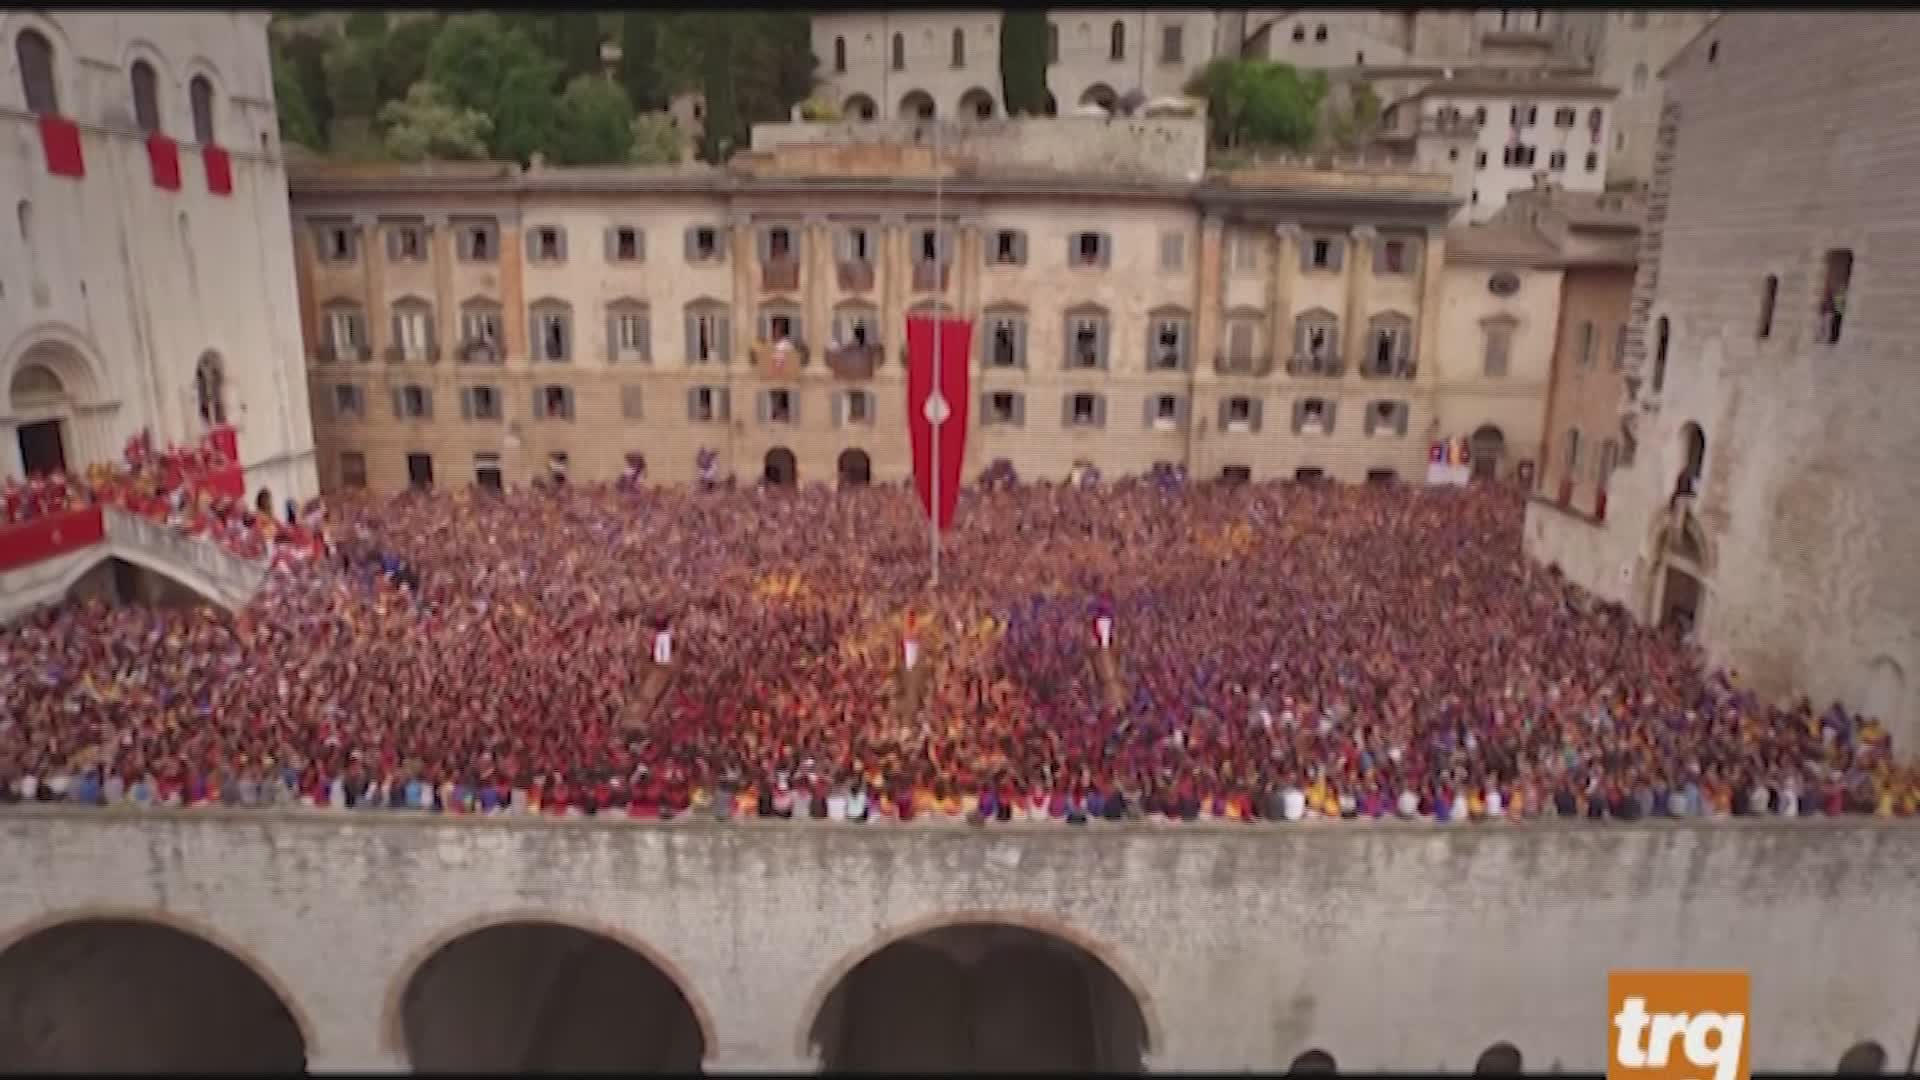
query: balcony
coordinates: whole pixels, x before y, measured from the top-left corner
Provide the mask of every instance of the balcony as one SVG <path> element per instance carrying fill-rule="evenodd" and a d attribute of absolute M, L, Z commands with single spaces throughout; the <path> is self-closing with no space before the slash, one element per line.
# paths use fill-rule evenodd
<path fill-rule="evenodd" d="M 440 350 L 434 345 L 411 351 L 400 345 L 390 345 L 383 352 L 384 360 L 391 364 L 403 364 L 411 362 L 430 364 L 437 363 L 440 357 Z"/>
<path fill-rule="evenodd" d="M 765 259 L 761 264 L 762 289 L 768 291 L 790 291 L 798 288 L 800 280 L 800 265 L 797 257 L 790 256 Z"/>
<path fill-rule="evenodd" d="M 1287 361 L 1287 372 L 1290 376 L 1304 378 L 1338 378 L 1344 374 L 1345 367 L 1343 357 L 1332 353 L 1312 353 L 1310 354 L 1296 354 Z"/>
<path fill-rule="evenodd" d="M 883 350 L 881 346 L 873 344 L 847 345 L 828 349 L 825 355 L 826 365 L 835 378 L 846 380 L 863 380 L 872 378 L 883 359 Z"/>
<path fill-rule="evenodd" d="M 1376 361 L 1361 364 L 1360 371 L 1361 376 L 1371 380 L 1384 379 L 1414 379 L 1417 374 L 1417 365 L 1410 360 L 1402 359 L 1387 363 L 1383 363 Z"/>
<path fill-rule="evenodd" d="M 771 376 L 779 376 L 810 365 L 810 350 L 804 342 L 789 340 L 778 342 L 755 342 L 750 351 L 750 364 Z"/>
<path fill-rule="evenodd" d="M 1268 354 L 1246 357 L 1232 357 L 1223 352 L 1215 354 L 1214 369 L 1216 374 L 1228 376 L 1263 377 L 1271 374 L 1274 367 L 1272 356 Z"/>
<path fill-rule="evenodd" d="M 838 284 L 840 289 L 847 292 L 866 292 L 874 289 L 876 276 L 873 263 L 863 261 L 842 261 L 836 267 Z"/>
<path fill-rule="evenodd" d="M 951 264 L 921 261 L 915 263 L 912 274 L 912 289 L 917 292 L 944 292 L 948 286 Z"/>
<path fill-rule="evenodd" d="M 470 339 L 460 345 L 458 355 L 460 363 L 474 365 L 499 365 L 504 361 L 501 351 L 495 342 L 484 339 Z"/>

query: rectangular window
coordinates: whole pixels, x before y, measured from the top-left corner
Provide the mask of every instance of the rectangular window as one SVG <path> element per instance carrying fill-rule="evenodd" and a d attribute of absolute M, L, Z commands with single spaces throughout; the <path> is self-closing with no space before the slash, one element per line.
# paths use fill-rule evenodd
<path fill-rule="evenodd" d="M 1408 242 L 1402 239 L 1385 239 L 1382 243 L 1380 272 L 1390 274 L 1405 274 L 1411 271 Z"/>
<path fill-rule="evenodd" d="M 1554 151 L 1550 153 L 1549 162 L 1549 168 L 1554 171 L 1564 171 L 1567 164 L 1567 154 L 1563 151 Z"/>
<path fill-rule="evenodd" d="M 1580 324 L 1579 331 L 1579 341 L 1578 362 L 1581 367 L 1589 367 L 1593 365 L 1596 351 L 1596 327 L 1591 321 L 1585 321 Z"/>
<path fill-rule="evenodd" d="M 352 489 L 364 489 L 367 485 L 367 467 L 364 453 L 355 451 L 345 451 L 339 457 L 341 486 Z"/>
<path fill-rule="evenodd" d="M 1333 241 L 1326 238 L 1315 238 L 1310 241 L 1310 266 L 1314 269 L 1333 269 Z"/>
<path fill-rule="evenodd" d="M 995 425 L 1017 425 L 1020 421 L 1020 399 L 1018 394 L 1005 391 L 993 392 L 987 396 L 987 411 L 989 422 Z"/>
<path fill-rule="evenodd" d="M 1178 64 L 1183 62 L 1183 26 L 1163 26 L 1160 62 L 1164 64 Z"/>
<path fill-rule="evenodd" d="M 342 309 L 331 312 L 328 317 L 330 342 L 336 354 L 343 358 L 356 354 L 365 344 L 360 314 L 356 311 Z"/>
<path fill-rule="evenodd" d="M 417 361 L 428 353 L 432 337 L 429 313 L 416 309 L 396 311 L 393 320 L 394 346 L 403 358 Z"/>
<path fill-rule="evenodd" d="M 570 359 L 570 321 L 567 315 L 557 312 L 546 312 L 538 314 L 536 322 L 536 359 L 551 362 L 562 362 Z"/>
<path fill-rule="evenodd" d="M 929 264 L 943 262 L 945 253 L 942 235 L 938 229 L 924 229 L 919 232 L 917 240 L 916 257 L 917 261 L 924 264 Z"/>
<path fill-rule="evenodd" d="M 691 231 L 689 246 L 691 256 L 690 261 L 696 262 L 717 260 L 719 253 L 718 229 L 710 226 L 699 226 Z"/>
<path fill-rule="evenodd" d="M 1233 397 L 1226 401 L 1224 426 L 1229 433 L 1242 434 L 1251 432 L 1254 410 L 1254 400 L 1246 397 Z"/>
<path fill-rule="evenodd" d="M 794 422 L 795 409 L 793 392 L 786 389 L 772 389 L 765 392 L 763 399 L 763 420 L 768 423 L 785 424 Z"/>
<path fill-rule="evenodd" d="M 1483 169 L 1487 166 L 1488 160 L 1488 156 L 1487 151 L 1483 150 L 1476 151 L 1475 164 L 1476 169 Z"/>
<path fill-rule="evenodd" d="M 1102 265 L 1104 249 L 1104 235 L 1096 232 L 1080 232 L 1073 237 L 1073 255 L 1072 265 L 1083 267 L 1094 267 Z"/>
<path fill-rule="evenodd" d="M 468 309 L 462 313 L 462 327 L 463 337 L 466 342 L 497 343 L 501 332 L 501 318 L 499 312 L 483 309 Z"/>
<path fill-rule="evenodd" d="M 1260 246 L 1255 236 L 1247 233 L 1236 233 L 1231 236 L 1232 254 L 1232 264 L 1236 272 L 1249 273 L 1259 272 L 1260 264 Z"/>
<path fill-rule="evenodd" d="M 465 388 L 467 419 L 483 421 L 496 421 L 502 419 L 502 408 L 498 389 L 489 385 L 478 385 Z"/>
<path fill-rule="evenodd" d="M 498 258 L 497 228 L 491 224 L 478 223 L 462 226 L 459 233 L 459 255 L 464 261 L 491 262 Z"/>
<path fill-rule="evenodd" d="M 1824 257 L 1824 273 L 1814 338 L 1818 343 L 1833 344 L 1840 340 L 1847 307 L 1854 259 L 1850 249 L 1832 249 Z"/>
<path fill-rule="evenodd" d="M 503 491 L 504 481 L 500 455 L 496 452 L 480 451 L 474 453 L 475 482 L 479 487 L 496 492 Z"/>
<path fill-rule="evenodd" d="M 622 354 L 644 358 L 650 355 L 650 326 L 648 316 L 637 312 L 625 312 L 614 316 L 615 348 Z"/>
<path fill-rule="evenodd" d="M 321 253 L 323 260 L 331 262 L 350 262 L 356 257 L 355 228 L 349 225 L 330 225 L 321 229 Z"/>
<path fill-rule="evenodd" d="M 722 388 L 704 386 L 695 388 L 689 392 L 689 419 L 695 422 L 706 423 L 722 422 L 727 418 L 726 399 L 726 391 Z"/>
<path fill-rule="evenodd" d="M 1179 427 L 1180 401 L 1176 395 L 1157 395 L 1150 400 L 1151 412 L 1149 424 L 1152 429 L 1158 431 L 1173 431 Z"/>
<path fill-rule="evenodd" d="M 364 418 L 364 396 L 360 387 L 352 384 L 338 384 L 333 387 L 333 407 L 336 418 Z"/>
<path fill-rule="evenodd" d="M 571 389 L 560 385 L 544 385 L 536 390 L 536 418 L 570 420 L 574 419 L 574 401 Z"/>
<path fill-rule="evenodd" d="M 1586 172 L 1590 173 L 1598 171 L 1599 165 L 1599 155 L 1595 152 L 1588 152 L 1585 156 L 1584 167 Z"/>
<path fill-rule="evenodd" d="M 397 411 L 402 419 L 424 419 L 431 416 L 430 396 L 426 388 L 416 385 L 407 385 L 400 388 L 399 397 L 400 407 Z"/>
<path fill-rule="evenodd" d="M 724 343 L 724 315 L 714 312 L 695 314 L 690 321 L 689 360 L 698 364 L 727 362 L 726 349 Z"/>
<path fill-rule="evenodd" d="M 1186 350 L 1186 320 L 1170 318 L 1155 319 L 1153 344 L 1149 359 L 1150 369 L 1160 371 L 1175 371 L 1183 369 Z"/>
<path fill-rule="evenodd" d="M 792 231 L 784 227 L 774 227 L 767 230 L 766 237 L 766 257 L 770 260 L 784 260 L 790 258 L 793 253 Z"/>
<path fill-rule="evenodd" d="M 1501 377 L 1508 374 L 1509 367 L 1512 327 L 1504 324 L 1496 324 L 1485 327 L 1483 374 L 1489 377 Z"/>
<path fill-rule="evenodd" d="M 1068 401 L 1069 425 L 1090 427 L 1097 424 L 1099 408 L 1097 395 L 1087 393 L 1071 394 Z"/>
<path fill-rule="evenodd" d="M 1628 326 L 1623 323 L 1616 326 L 1612 364 L 1615 371 L 1622 371 L 1625 367 L 1628 343 L 1627 336 Z"/>
<path fill-rule="evenodd" d="M 409 225 L 390 226 L 389 254 L 392 261 L 399 262 L 421 262 L 426 260 L 426 244 L 424 230 L 421 226 Z"/>
<path fill-rule="evenodd" d="M 644 418 L 644 392 L 642 386 L 628 385 L 621 388 L 621 405 L 623 418 L 627 420 L 640 420 Z"/>
<path fill-rule="evenodd" d="M 1175 231 L 1163 232 L 1160 239 L 1160 270 L 1167 272 L 1183 270 L 1185 234 Z"/>
<path fill-rule="evenodd" d="M 559 261 L 563 256 L 562 237 L 561 231 L 556 227 L 547 226 L 535 229 L 535 256 L 540 261 Z"/>
<path fill-rule="evenodd" d="M 1102 353 L 1101 343 L 1102 331 L 1102 321 L 1092 317 L 1080 317 L 1070 320 L 1069 367 L 1081 369 L 1091 369 L 1101 367 Z"/>
<path fill-rule="evenodd" d="M 1779 279 L 1776 275 L 1769 275 L 1764 279 L 1762 288 L 1759 324 L 1757 330 L 1757 336 L 1761 339 L 1769 339 L 1773 327 L 1774 313 L 1778 293 Z"/>
<path fill-rule="evenodd" d="M 1011 368 L 1021 366 L 1024 362 L 1024 327 L 1021 321 L 1012 317 L 998 316 L 989 318 L 988 362 L 992 367 Z"/>
<path fill-rule="evenodd" d="M 844 251 L 843 256 L 847 261 L 857 263 L 867 263 L 872 261 L 872 253 L 871 249 L 872 237 L 866 228 L 848 228 L 844 234 Z"/>
<path fill-rule="evenodd" d="M 1556 109 L 1554 116 L 1554 125 L 1558 128 L 1573 128 L 1577 122 L 1577 109 L 1564 107 Z"/>
<path fill-rule="evenodd" d="M 616 262 L 634 262 L 642 259 L 642 245 L 640 229 L 632 227 L 618 227 L 613 230 L 613 257 Z"/>
<path fill-rule="evenodd" d="M 862 390 L 851 390 L 846 393 L 843 408 L 846 422 L 856 424 L 866 424 L 872 422 L 873 412 L 871 394 Z"/>
<path fill-rule="evenodd" d="M 1253 320 L 1239 319 L 1228 322 L 1227 339 L 1227 358 L 1231 367 L 1237 370 L 1243 370 L 1252 364 L 1254 356 L 1257 325 Z"/>
<path fill-rule="evenodd" d="M 1025 264 L 1025 238 L 1023 233 L 1013 230 L 997 230 L 993 235 L 993 242 L 991 262 L 995 265 L 1004 266 L 1016 266 Z"/>

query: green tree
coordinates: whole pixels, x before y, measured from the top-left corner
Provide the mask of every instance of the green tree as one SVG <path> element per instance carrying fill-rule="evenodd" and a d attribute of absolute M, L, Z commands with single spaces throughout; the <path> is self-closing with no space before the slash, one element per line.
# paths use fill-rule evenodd
<path fill-rule="evenodd" d="M 1045 9 L 1005 10 L 1000 18 L 1000 61 L 1004 107 L 1007 115 L 1044 115 L 1047 92 L 1048 45 L 1049 21 Z"/>
<path fill-rule="evenodd" d="M 817 62 L 811 52 L 808 17 L 804 12 L 729 11 L 682 14 L 662 22 L 654 56 L 667 93 L 696 88 L 705 96 L 706 110 L 702 157 L 716 162 L 748 143 L 751 123 L 787 119 L 793 106 L 809 97 L 815 87 Z"/>
<path fill-rule="evenodd" d="M 654 11 L 630 10 L 622 16 L 618 36 L 622 52 L 620 77 L 629 99 L 636 109 L 649 111 L 661 108 L 667 103 L 668 94 L 661 79 L 655 56 L 662 16 Z"/>
<path fill-rule="evenodd" d="M 378 42 L 388 31 L 389 18 L 386 12 L 360 10 L 349 13 L 344 24 L 345 36 L 358 41 Z"/>
<path fill-rule="evenodd" d="M 310 147 L 317 150 L 326 149 L 333 116 L 325 59 L 331 43 L 323 36 L 305 32 L 291 32 L 279 42 L 276 55 L 288 78 L 300 88 L 302 97 L 308 107 L 319 139 Z"/>
<path fill-rule="evenodd" d="M 1195 75 L 1186 88 L 1187 93 L 1207 99 L 1211 141 L 1219 148 L 1276 146 L 1300 149 L 1311 145 L 1316 134 L 1318 109 L 1328 90 L 1326 77 L 1318 71 L 1304 76 L 1290 65 L 1259 60 L 1217 59 Z"/>
<path fill-rule="evenodd" d="M 547 145 L 548 154 L 556 164 L 571 165 L 614 163 L 628 160 L 634 141 L 634 112 L 623 88 L 617 83 L 602 76 L 580 75 L 570 81 L 559 100 L 553 138 Z"/>
<path fill-rule="evenodd" d="M 283 142 L 290 142 L 315 150 L 325 150 L 326 143 L 305 90 L 298 80 L 290 64 L 286 63 L 276 50 L 272 60 L 273 81 L 280 135 Z"/>
<path fill-rule="evenodd" d="M 332 108 L 328 144 L 330 151 L 341 156 L 355 158 L 378 156 L 380 147 L 373 130 L 373 121 L 379 107 L 378 84 L 374 54 L 377 46 L 370 42 L 343 37 L 335 40 L 325 57 L 328 93 Z"/>
<path fill-rule="evenodd" d="M 549 152 L 555 138 L 560 109 L 559 102 L 550 85 L 550 67 L 537 65 L 509 68 L 499 88 L 490 114 L 495 124 L 491 152 L 498 159 L 528 162 L 536 152 Z"/>
<path fill-rule="evenodd" d="M 1371 85 L 1363 82 L 1354 82 L 1337 95 L 1338 100 L 1330 101 L 1324 126 L 1326 141 L 1342 149 L 1357 149 L 1373 137 L 1378 131 L 1382 108 L 1381 101 Z"/>
<path fill-rule="evenodd" d="M 383 102 L 402 100 L 408 95 L 412 86 L 425 77 L 429 51 L 442 27 L 443 19 L 436 13 L 397 20 L 379 44 L 377 57 L 380 97 Z"/>
<path fill-rule="evenodd" d="M 468 13 L 447 18 L 428 51 L 425 76 L 448 93 L 454 102 L 493 116 L 498 130 L 503 100 L 536 85 L 550 96 L 558 85 L 559 65 L 539 49 L 523 30 L 505 25 L 499 16 L 489 13 Z"/>
<path fill-rule="evenodd" d="M 443 160 L 482 160 L 488 156 L 488 139 L 492 130 L 492 120 L 482 113 L 455 105 L 440 88 L 429 82 L 419 81 L 412 86 L 403 100 L 389 102 L 381 109 L 379 120 L 383 133 L 383 144 L 389 156 L 400 161 Z"/>
<path fill-rule="evenodd" d="M 643 165 L 666 165 L 679 163 L 684 159 L 685 137 L 669 116 L 658 111 L 635 116 L 632 126 L 632 141 L 628 159 L 631 163 Z"/>

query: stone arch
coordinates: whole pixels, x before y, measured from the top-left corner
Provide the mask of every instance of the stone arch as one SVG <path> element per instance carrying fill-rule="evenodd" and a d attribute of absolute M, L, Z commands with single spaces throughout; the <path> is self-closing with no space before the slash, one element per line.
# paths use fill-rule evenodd
<path fill-rule="evenodd" d="M 1479 1055 L 1473 1070 L 1475 1076 L 1518 1076 L 1523 1070 L 1523 1057 L 1519 1049 L 1510 1042 L 1500 1041 L 1489 1046 Z"/>
<path fill-rule="evenodd" d="M 1322 1049 L 1313 1048 L 1299 1054 L 1292 1061 L 1287 1072 L 1288 1076 L 1336 1075 L 1338 1071 L 1337 1062 L 1332 1054 Z"/>
<path fill-rule="evenodd" d="M 845 119 L 857 121 L 870 121 L 878 118 L 879 113 L 877 105 L 872 97 L 864 93 L 855 93 L 846 98 L 842 107 L 842 114 Z"/>
<path fill-rule="evenodd" d="M 937 117 L 937 107 L 932 95 L 922 89 L 910 89 L 899 100 L 899 114 L 903 119 L 916 120 L 931 120 Z"/>
<path fill-rule="evenodd" d="M 1095 83 L 1086 88 L 1079 97 L 1077 103 L 1079 107 L 1095 106 L 1110 112 L 1115 108 L 1119 96 L 1111 87 L 1104 83 Z"/>
<path fill-rule="evenodd" d="M 406 1007 L 410 988 L 433 960 L 451 947 L 497 929 L 520 927 L 546 927 L 582 935 L 612 944 L 648 965 L 676 990 L 690 1013 L 704 1056 L 718 1047 L 717 1032 L 712 1015 L 681 966 L 643 940 L 611 924 L 543 910 L 512 910 L 468 918 L 448 927 L 411 951 L 388 983 L 380 1017 L 379 1037 L 381 1050 L 404 1059 L 415 1072 L 422 1069 L 411 1061 L 406 1029 Z"/>
<path fill-rule="evenodd" d="M 17 337 L 6 355 L 6 361 L 0 368 L 6 375 L 6 385 L 11 386 L 14 375 L 26 367 L 36 365 L 46 368 L 57 377 L 68 397 L 78 402 L 92 402 L 99 398 L 97 351 L 85 334 L 63 324 L 47 323 L 29 329 Z"/>
<path fill-rule="evenodd" d="M 32 110 L 32 103 L 27 100 L 25 73 L 20 70 L 22 39 L 28 33 L 36 34 L 50 49 L 50 77 L 56 113 L 71 108 L 75 98 L 72 66 L 77 63 L 77 56 L 65 34 L 56 22 L 48 18 L 23 12 L 14 12 L 0 19 L 0 43 L 15 72 L 13 83 L 21 97 L 21 108 Z"/>
<path fill-rule="evenodd" d="M 6 999 L 9 964 L 33 964 L 36 950 L 66 950 L 81 947 L 74 937 L 89 931 L 122 935 L 121 947 L 110 951 L 115 962 L 124 962 L 129 954 L 125 934 L 154 947 L 206 958 L 225 974 L 250 981 L 272 1002 L 285 1026 L 284 1034 L 298 1044 L 297 1061 L 276 1059 L 297 1056 L 278 1046 L 271 1059 L 252 1062 L 155 1062 L 143 1051 L 138 1061 L 52 1065 L 53 1070 L 78 1068 L 83 1071 L 154 1071 L 302 1071 L 315 1044 L 313 1026 L 287 981 L 255 955 L 207 923 L 174 912 L 102 904 L 57 912 L 8 928 L 0 937 L 0 1000 Z M 167 991 L 176 972 L 168 965 L 150 994 L 139 995 L 143 1013 L 155 1000 L 168 1001 Z M 47 1067 L 10 1060 L 19 1048 L 0 1045 L 0 1069 L 42 1071 Z M 212 1020 L 221 1036 L 231 1035 L 230 1010 L 220 1010 Z M 122 1046 L 124 1028 L 117 1028 L 94 1042 Z M 53 982 L 76 971 L 72 964 L 59 964 Z M 126 985 L 126 968 L 118 967 L 112 977 L 116 985 Z M 33 996 L 44 996 L 49 982 L 37 979 Z M 234 1052 L 234 1044 L 223 1038 L 214 1040 L 228 1052 Z M 197 995 L 187 996 L 198 1004 L 205 1001 Z M 58 956 L 41 960 L 51 964 Z"/>
<path fill-rule="evenodd" d="M 1836 1077 L 1854 1077 L 1879 1075 L 1885 1072 L 1888 1056 L 1882 1044 L 1873 1040 L 1864 1040 L 1849 1047 L 1841 1057 L 1836 1067 Z"/>
<path fill-rule="evenodd" d="M 932 933 L 953 928 L 992 926 L 1025 930 L 1072 946 L 1097 962 L 1129 994 L 1139 1014 L 1141 1029 L 1140 1052 L 1144 1057 L 1163 1045 L 1163 1032 L 1156 1001 L 1146 982 L 1116 951 L 1070 923 L 1049 914 L 992 909 L 975 909 L 939 913 L 905 922 L 884 931 L 861 946 L 842 955 L 810 991 L 801 1012 L 801 1027 L 796 1033 L 794 1050 L 803 1060 L 812 1058 L 816 1027 L 831 997 L 861 964 L 895 946 Z"/>
<path fill-rule="evenodd" d="M 796 487 L 798 483 L 798 471 L 797 458 L 792 450 L 784 446 L 775 446 L 767 451 L 764 459 L 763 482 L 770 486 L 781 487 Z"/>
<path fill-rule="evenodd" d="M 968 89 L 957 99 L 956 116 L 963 120 L 988 120 L 994 118 L 997 108 L 993 95 L 985 89 L 977 86 Z"/>
<path fill-rule="evenodd" d="M 871 483 L 872 472 L 870 455 L 864 450 L 857 448 L 848 448 L 839 455 L 837 462 L 837 477 L 841 487 L 863 487 Z"/>
<path fill-rule="evenodd" d="M 233 611 L 243 606 L 252 596 L 226 597 L 216 584 L 195 568 L 176 564 L 140 549 L 111 542 L 102 548 L 98 557 L 87 559 L 58 578 L 49 593 L 56 597 L 67 595 L 88 576 L 114 560 L 152 573 L 191 593 L 209 605 Z"/>
<path fill-rule="evenodd" d="M 1475 478 L 1492 479 L 1498 475 L 1506 450 L 1506 442 L 1503 430 L 1496 424 L 1486 423 L 1475 429 L 1469 437 L 1468 446 L 1470 457 L 1470 467 Z"/>

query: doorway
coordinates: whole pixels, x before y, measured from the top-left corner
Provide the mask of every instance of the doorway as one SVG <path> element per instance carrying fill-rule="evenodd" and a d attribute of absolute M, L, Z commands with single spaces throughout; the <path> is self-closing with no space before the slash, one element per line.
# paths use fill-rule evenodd
<path fill-rule="evenodd" d="M 1666 569 L 1660 622 L 1662 626 L 1677 629 L 1684 634 L 1692 631 L 1697 624 L 1702 595 L 1700 580 L 1687 571 L 1671 566 Z"/>
<path fill-rule="evenodd" d="M 1222 468 L 1220 480 L 1225 484 L 1232 486 L 1244 485 L 1250 483 L 1252 479 L 1251 467 L 1230 465 Z"/>
<path fill-rule="evenodd" d="M 1378 486 L 1390 486 L 1396 483 L 1398 479 L 1398 472 L 1393 469 L 1369 469 L 1366 475 L 1367 484 Z"/>
<path fill-rule="evenodd" d="M 1325 478 L 1324 470 L 1314 467 L 1302 467 L 1295 470 L 1294 479 L 1296 483 L 1312 485 L 1322 483 Z"/>
<path fill-rule="evenodd" d="M 67 471 L 67 461 L 64 434 L 64 420 L 51 419 L 22 424 L 18 429 L 18 444 L 23 467 L 27 476 L 40 475 Z"/>
<path fill-rule="evenodd" d="M 767 452 L 764 462 L 763 480 L 768 486 L 791 487 L 797 483 L 797 461 L 792 451 L 784 447 L 775 447 Z"/>
<path fill-rule="evenodd" d="M 434 480 L 434 469 L 432 455 L 423 453 L 409 453 L 406 458 L 408 481 L 411 486 L 424 490 L 432 487 Z"/>
<path fill-rule="evenodd" d="M 840 454 L 838 461 L 839 484 L 843 487 L 856 487 L 868 485 L 871 481 L 871 463 L 869 455 L 861 449 L 847 449 Z"/>
<path fill-rule="evenodd" d="M 1477 481 L 1487 481 L 1498 479 L 1505 450 L 1504 432 L 1495 425 L 1484 425 L 1476 430 L 1469 438 L 1470 469 L 1472 478 Z"/>

